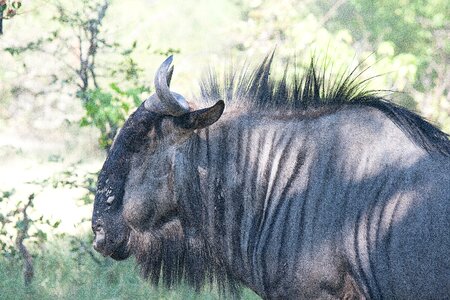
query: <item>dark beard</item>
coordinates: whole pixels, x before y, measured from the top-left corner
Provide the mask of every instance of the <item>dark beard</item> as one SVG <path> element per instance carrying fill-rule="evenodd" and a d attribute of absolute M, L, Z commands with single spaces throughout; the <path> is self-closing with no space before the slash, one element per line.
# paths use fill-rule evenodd
<path fill-rule="evenodd" d="M 240 288 L 238 283 L 234 280 L 225 265 L 213 255 L 202 237 L 197 231 L 191 230 L 183 230 L 180 220 L 176 219 L 165 224 L 156 231 L 138 232 L 133 230 L 130 235 L 129 249 L 131 254 L 135 255 L 137 263 L 140 267 L 141 275 L 155 286 L 160 283 L 169 288 L 184 283 L 190 284 L 197 292 L 206 284 L 212 285 L 216 283 L 221 294 L 231 294 L 233 298 L 238 297 Z"/>

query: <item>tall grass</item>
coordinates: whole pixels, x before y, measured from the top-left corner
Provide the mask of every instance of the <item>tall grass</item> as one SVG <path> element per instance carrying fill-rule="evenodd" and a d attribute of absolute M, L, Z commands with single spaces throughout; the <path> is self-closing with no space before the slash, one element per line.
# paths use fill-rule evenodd
<path fill-rule="evenodd" d="M 163 288 L 153 288 L 149 284 L 139 277 L 138 271 L 132 259 L 120 263 L 109 259 L 102 259 L 102 264 L 95 263 L 87 254 L 76 255 L 60 245 L 53 245 L 50 249 L 41 252 L 34 260 L 35 276 L 30 286 L 25 287 L 22 272 L 21 262 L 0 257 L 0 299 L 4 300 L 15 299 L 120 299 L 219 299 L 220 297 L 216 289 L 205 288 L 201 293 L 197 293 L 187 286 L 182 286 L 170 290 Z M 242 299 L 259 299 L 251 290 L 244 290 Z"/>

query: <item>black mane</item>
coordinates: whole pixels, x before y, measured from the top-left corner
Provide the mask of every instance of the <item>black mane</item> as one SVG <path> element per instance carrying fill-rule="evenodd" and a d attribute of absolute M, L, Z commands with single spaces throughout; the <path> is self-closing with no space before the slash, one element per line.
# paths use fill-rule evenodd
<path fill-rule="evenodd" d="M 246 66 L 241 72 L 232 71 L 225 75 L 223 83 L 219 83 L 218 75 L 212 71 L 200 82 L 201 94 L 201 99 L 205 101 L 221 99 L 230 104 L 237 100 L 246 102 L 250 107 L 263 111 L 272 111 L 281 109 L 299 112 L 303 115 L 313 115 L 331 113 L 345 105 L 361 105 L 376 108 L 385 114 L 417 145 L 421 147 L 431 154 L 439 153 L 450 157 L 450 143 L 449 136 L 417 114 L 405 108 L 395 104 L 380 96 L 378 91 L 366 89 L 367 80 L 358 81 L 359 74 L 355 75 L 356 68 L 348 74 L 339 76 L 333 80 L 326 80 L 327 70 L 317 68 L 314 58 L 304 74 L 293 73 L 292 79 L 288 80 L 289 66 L 286 65 L 282 78 L 277 80 L 270 76 L 272 68 L 273 54 L 264 59 L 260 65 L 250 71 Z"/>
<path fill-rule="evenodd" d="M 140 267 L 141 275 L 148 280 L 156 287 L 161 282 L 166 288 L 170 288 L 185 283 L 192 287 L 199 293 L 206 283 L 211 287 L 216 287 L 221 298 L 239 298 L 241 291 L 241 285 L 231 274 L 225 263 L 219 261 L 205 242 L 205 238 L 189 231 L 184 232 L 179 221 L 166 223 L 160 230 L 153 232 L 143 232 L 131 231 L 130 240 L 128 244 L 129 250 L 135 257 L 137 263 Z"/>

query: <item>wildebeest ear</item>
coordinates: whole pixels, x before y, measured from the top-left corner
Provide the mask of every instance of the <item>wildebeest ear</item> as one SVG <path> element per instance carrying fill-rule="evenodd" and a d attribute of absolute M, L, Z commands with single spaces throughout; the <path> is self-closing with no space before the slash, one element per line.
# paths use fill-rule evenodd
<path fill-rule="evenodd" d="M 186 113 L 176 119 L 176 124 L 181 127 L 187 129 L 200 129 L 209 126 L 217 121 L 221 116 L 224 110 L 225 105 L 223 100 L 219 100 L 216 104 L 210 107 Z"/>

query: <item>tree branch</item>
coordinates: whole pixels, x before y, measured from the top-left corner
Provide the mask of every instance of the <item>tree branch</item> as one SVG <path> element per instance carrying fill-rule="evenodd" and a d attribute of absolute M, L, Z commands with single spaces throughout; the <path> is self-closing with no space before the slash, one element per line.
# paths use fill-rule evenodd
<path fill-rule="evenodd" d="M 16 245 L 24 261 L 23 273 L 25 286 L 29 286 L 34 276 L 33 260 L 31 255 L 26 247 L 23 242 L 28 236 L 28 232 L 30 220 L 27 214 L 27 209 L 31 206 L 34 199 L 34 194 L 31 194 L 28 199 L 28 201 L 25 205 L 21 210 L 22 216 L 22 224 L 21 228 L 18 228 L 18 232 L 16 240 Z"/>

